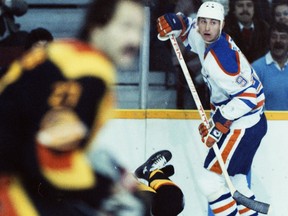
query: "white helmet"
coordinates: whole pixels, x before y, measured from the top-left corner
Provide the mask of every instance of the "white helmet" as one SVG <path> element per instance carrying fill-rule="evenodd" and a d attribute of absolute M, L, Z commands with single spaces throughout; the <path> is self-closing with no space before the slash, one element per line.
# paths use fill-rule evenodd
<path fill-rule="evenodd" d="M 220 22 L 220 29 L 218 37 L 219 38 L 221 34 L 223 26 L 224 26 L 224 17 L 225 19 L 224 13 L 224 9 L 223 5 L 217 2 L 213 1 L 205 1 L 200 7 L 198 11 L 196 17 L 198 22 L 198 18 L 200 17 L 212 19 L 219 20 Z M 205 41 L 205 43 L 209 44 L 213 43 L 213 41 L 211 42 Z"/>
<path fill-rule="evenodd" d="M 223 5 L 217 2 L 213 1 L 205 1 L 200 7 L 197 13 L 196 19 L 197 17 L 197 21 L 199 17 L 201 17 L 208 18 L 218 20 L 220 21 L 220 26 L 222 27 L 224 20 L 224 9 Z"/>

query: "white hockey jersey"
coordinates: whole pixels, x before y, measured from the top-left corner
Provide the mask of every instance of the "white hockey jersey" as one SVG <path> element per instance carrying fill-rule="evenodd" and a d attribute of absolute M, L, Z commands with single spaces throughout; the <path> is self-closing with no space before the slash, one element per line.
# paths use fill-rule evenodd
<path fill-rule="evenodd" d="M 224 117 L 230 120 L 234 120 L 231 129 L 238 128 L 247 128 L 252 126 L 258 122 L 263 111 L 263 109 L 265 98 L 263 91 L 263 87 L 258 77 L 248 61 L 229 35 L 222 33 L 218 40 L 206 47 L 205 43 L 198 31 L 194 20 L 188 33 L 188 37 L 183 42 L 185 47 L 198 54 L 202 65 L 202 74 L 204 79 L 210 90 L 210 100 L 212 111 L 219 107 Z"/>

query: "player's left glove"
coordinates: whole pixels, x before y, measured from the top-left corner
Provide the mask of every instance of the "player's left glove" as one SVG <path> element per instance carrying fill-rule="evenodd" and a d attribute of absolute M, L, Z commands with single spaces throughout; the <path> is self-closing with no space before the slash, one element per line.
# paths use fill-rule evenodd
<path fill-rule="evenodd" d="M 158 39 L 164 41 L 169 39 L 169 35 L 175 34 L 174 35 L 175 37 L 184 36 L 186 32 L 189 22 L 186 16 L 183 15 L 185 14 L 179 13 L 176 14 L 172 13 L 167 13 L 157 19 L 157 30 L 159 34 L 158 35 Z"/>
<path fill-rule="evenodd" d="M 206 144 L 206 146 L 210 148 L 211 147 L 217 142 L 221 139 L 222 135 L 227 133 L 228 132 L 233 121 L 231 120 L 229 120 L 224 117 L 223 116 L 220 110 L 221 109 L 217 109 L 215 113 L 209 121 L 209 125 L 205 125 L 204 123 L 201 123 L 198 128 L 200 134 L 202 139 L 202 142 Z"/>

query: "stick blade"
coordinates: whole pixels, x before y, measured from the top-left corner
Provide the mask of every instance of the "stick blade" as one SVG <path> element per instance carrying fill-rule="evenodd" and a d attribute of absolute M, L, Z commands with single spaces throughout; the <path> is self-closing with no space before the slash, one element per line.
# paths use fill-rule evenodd
<path fill-rule="evenodd" d="M 255 211 L 260 212 L 258 213 L 268 214 L 270 206 L 269 204 L 262 202 L 251 199 L 245 196 L 239 192 L 237 191 L 235 191 L 233 195 L 233 197 L 236 201 L 245 206 Z"/>

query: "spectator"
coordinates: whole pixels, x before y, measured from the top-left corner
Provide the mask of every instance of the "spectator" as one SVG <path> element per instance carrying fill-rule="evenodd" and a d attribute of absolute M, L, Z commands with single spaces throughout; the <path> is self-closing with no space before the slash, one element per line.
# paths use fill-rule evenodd
<path fill-rule="evenodd" d="M 224 31 L 232 37 L 240 49 L 244 54 L 250 63 L 262 56 L 268 51 L 268 43 L 269 27 L 268 23 L 261 19 L 260 19 L 258 15 L 259 13 L 257 5 L 257 0 L 229 0 L 229 13 L 225 18 L 225 22 Z"/>
<path fill-rule="evenodd" d="M 287 0 L 275 0 L 273 3 L 272 11 L 272 15 L 274 19 L 274 22 L 281 22 L 287 25 L 288 25 L 288 4 Z"/>
<path fill-rule="evenodd" d="M 54 38 L 51 33 L 47 30 L 43 28 L 37 28 L 33 30 L 27 35 L 27 36 L 26 40 L 24 44 L 24 48 L 23 52 L 32 48 L 33 47 L 39 47 L 46 46 L 48 42 L 50 42 L 54 40 Z M 5 65 L 7 66 L 2 66 L 0 69 L 0 78 L 5 74 L 9 67 L 9 65 Z"/>
<path fill-rule="evenodd" d="M 268 110 L 288 110 L 288 100 L 286 100 L 288 97 L 288 40 L 288 26 L 283 23 L 277 23 L 271 26 L 270 35 L 270 51 L 266 55 L 255 61 L 252 65 L 256 71 L 264 87 L 264 91 L 266 96 L 265 109 Z"/>
<path fill-rule="evenodd" d="M 142 193 L 148 200 L 148 206 L 151 211 L 152 215 L 163 216 L 177 216 L 183 210 L 184 206 L 184 196 L 181 190 L 170 178 L 174 173 L 174 169 L 173 165 L 166 165 L 172 157 L 172 153 L 167 150 L 162 150 L 155 153 L 148 158 L 147 161 L 137 168 L 135 172 L 136 177 L 140 180 L 144 180 L 148 184 L 141 183 L 139 186 Z"/>
<path fill-rule="evenodd" d="M 0 0 L 0 67 L 6 67 L 14 60 L 22 55 L 24 51 L 24 45 L 28 32 L 20 29 L 20 25 L 15 22 L 15 16 L 23 16 L 27 12 L 28 8 L 28 4 L 23 0 Z"/>
<path fill-rule="evenodd" d="M 75 39 L 57 40 L 40 49 L 33 49 L 18 60 L 14 61 L 0 81 L 0 201 L 1 205 L 0 215 L 15 215 L 20 211 L 21 215 L 64 216 L 102 215 L 101 212 L 110 212 L 110 201 L 117 197 L 118 187 L 113 178 L 108 177 L 103 170 L 95 171 L 86 157 L 89 146 L 98 134 L 99 130 L 108 119 L 114 106 L 114 98 L 113 85 L 115 81 L 115 67 L 130 65 L 135 59 L 141 40 L 144 16 L 142 0 L 93 0 L 89 5 L 80 33 L 79 40 Z M 127 188 L 126 193 L 134 203 L 125 209 L 136 210 L 135 215 L 141 215 L 142 208 L 139 200 L 134 195 L 134 191 Z M 101 161 L 102 167 L 109 166 L 105 161 Z M 120 181 L 122 173 L 116 173 Z M 10 192 L 16 190 L 17 196 Z"/>
<path fill-rule="evenodd" d="M 0 0 L 0 35 L 1 39 L 2 39 L 11 34 L 18 32 L 20 29 L 20 25 L 16 23 L 15 24 L 15 20 L 14 16 L 22 16 L 27 12 L 28 8 L 28 4 L 23 0 Z"/>
<path fill-rule="evenodd" d="M 32 47 L 45 46 L 48 44 L 46 43 L 53 41 L 54 39 L 53 35 L 47 29 L 39 27 L 39 28 L 34 29 L 28 34 L 27 39 L 25 45 L 25 50 L 31 49 Z"/>

